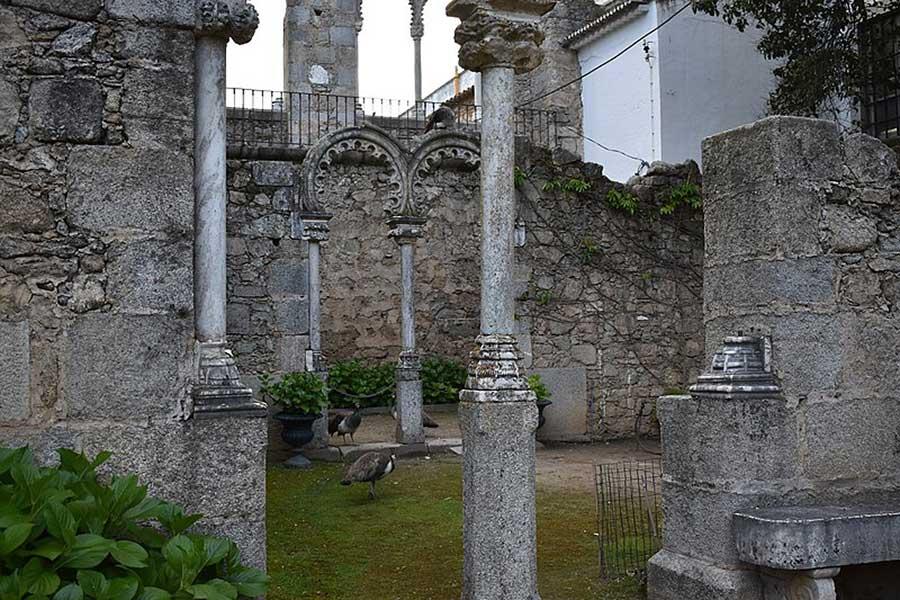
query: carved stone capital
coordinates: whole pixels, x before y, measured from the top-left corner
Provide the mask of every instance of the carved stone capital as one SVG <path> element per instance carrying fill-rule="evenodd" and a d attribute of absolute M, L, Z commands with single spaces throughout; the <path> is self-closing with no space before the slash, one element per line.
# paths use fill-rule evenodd
<path fill-rule="evenodd" d="M 470 354 L 470 360 L 466 385 L 462 393 L 462 399 L 471 402 L 534 402 L 536 399 L 519 368 L 519 352 L 516 338 L 511 335 L 492 334 L 479 336 L 476 341 L 476 347 Z"/>
<path fill-rule="evenodd" d="M 415 40 L 420 40 L 424 35 L 424 27 L 423 10 L 427 0 L 409 0 L 409 3 L 412 13 L 410 29 L 411 37 Z"/>
<path fill-rule="evenodd" d="M 328 240 L 329 236 L 330 228 L 329 222 L 333 215 L 326 213 L 301 213 L 296 216 L 299 224 L 299 238 L 308 241 L 323 242 Z"/>
<path fill-rule="evenodd" d="M 199 348 L 199 364 L 197 381 L 193 388 L 194 416 L 198 418 L 207 418 L 217 416 L 264 416 L 267 412 L 267 404 L 256 399 L 252 390 L 241 382 L 240 376 L 232 351 L 223 343 L 200 343 Z"/>
<path fill-rule="evenodd" d="M 258 14 L 254 6 L 245 0 L 198 0 L 196 11 L 196 20 L 195 35 L 200 36 L 209 36 L 230 38 L 238 44 L 245 44 L 251 41 L 259 24 Z"/>
<path fill-rule="evenodd" d="M 763 570 L 764 585 L 766 598 L 776 600 L 837 600 L 834 578 L 840 573 L 840 568 L 831 568 L 796 572 L 771 570 L 767 569 Z"/>
<path fill-rule="evenodd" d="M 409 244 L 414 244 L 416 240 L 424 236 L 424 226 L 427 219 L 412 217 L 399 217 L 389 219 L 388 223 L 391 228 L 389 235 L 398 245 Z"/>
<path fill-rule="evenodd" d="M 324 354 L 318 350 L 307 350 L 305 354 L 305 359 L 306 371 L 310 372 L 319 373 L 327 372 L 327 366 Z"/>
<path fill-rule="evenodd" d="M 415 381 L 420 379 L 421 365 L 421 358 L 417 353 L 408 351 L 403 351 L 400 355 L 397 367 L 397 379 L 401 381 Z"/>
<path fill-rule="evenodd" d="M 541 64 L 543 57 L 540 47 L 545 37 L 540 28 L 539 17 L 555 7 L 555 1 L 545 0 L 454 0 L 448 5 L 447 14 L 462 20 L 455 33 L 455 41 L 460 45 L 459 64 L 470 71 L 480 72 L 489 67 L 510 67 L 520 74 L 533 70 Z"/>

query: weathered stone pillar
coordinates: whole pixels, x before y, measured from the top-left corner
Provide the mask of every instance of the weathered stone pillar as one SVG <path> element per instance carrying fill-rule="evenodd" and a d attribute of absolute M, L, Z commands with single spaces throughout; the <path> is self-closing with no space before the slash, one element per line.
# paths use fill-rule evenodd
<path fill-rule="evenodd" d="M 323 358 L 321 347 L 321 243 L 328 240 L 329 222 L 333 215 L 325 213 L 307 213 L 300 215 L 301 231 L 301 238 L 308 242 L 308 263 L 309 347 L 306 352 L 305 370 L 317 374 L 323 379 L 327 378 L 327 366 Z M 313 424 L 314 438 L 308 447 L 324 447 L 328 445 L 327 410 L 324 418 L 318 420 Z"/>
<path fill-rule="evenodd" d="M 194 290 L 195 334 L 199 349 L 198 381 L 193 389 L 194 416 L 201 417 L 217 414 L 256 413 L 267 410 L 265 403 L 255 400 L 251 389 L 242 384 L 231 350 L 227 347 L 226 328 L 226 137 L 225 75 L 226 48 L 229 37 L 241 45 L 251 40 L 258 24 L 258 17 L 255 8 L 243 0 L 222 1 L 204 0 L 197 4 L 197 18 L 195 34 L 195 129 L 194 184 L 195 197 Z"/>
<path fill-rule="evenodd" d="M 409 0 L 412 13 L 411 27 L 410 31 L 414 44 L 414 68 L 415 90 L 415 100 L 419 101 L 423 99 L 422 80 L 422 67 L 421 42 L 424 35 L 424 29 L 423 10 L 427 0 Z"/>
<path fill-rule="evenodd" d="M 423 406 L 422 384 L 420 376 L 421 362 L 416 350 L 415 333 L 414 278 L 415 243 L 423 234 L 422 229 L 425 219 L 410 217 L 399 217 L 388 221 L 392 228 L 390 235 L 400 247 L 401 255 L 401 285 L 402 289 L 401 308 L 402 348 L 396 373 L 396 398 L 397 416 L 396 439 L 399 443 L 410 444 L 423 443 L 425 438 L 422 415 Z"/>
<path fill-rule="evenodd" d="M 552 9 L 556 2 L 544 0 L 452 0 L 446 13 L 463 21 L 454 34 L 460 46 L 460 66 L 482 74 L 484 85 L 481 164 L 482 228 L 481 333 L 472 352 L 466 389 L 461 392 L 460 416 L 464 450 L 464 549 L 463 600 L 538 600 L 536 574 L 535 477 L 535 433 L 538 417 L 535 399 L 519 369 L 514 323 L 513 265 L 515 204 L 514 173 L 514 75 L 532 70 L 541 63 L 539 17 Z"/>

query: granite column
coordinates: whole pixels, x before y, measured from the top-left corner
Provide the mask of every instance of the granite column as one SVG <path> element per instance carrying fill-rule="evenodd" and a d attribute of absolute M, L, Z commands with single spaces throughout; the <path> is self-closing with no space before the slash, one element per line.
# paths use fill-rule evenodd
<path fill-rule="evenodd" d="M 195 330 L 199 359 L 197 381 L 192 391 L 195 418 L 220 414 L 265 413 L 266 403 L 255 400 L 252 390 L 241 382 L 233 355 L 227 344 L 226 305 L 226 145 L 225 67 L 227 42 L 231 39 L 240 44 L 250 42 L 258 24 L 258 16 L 253 6 L 241 0 L 229 3 L 212 0 L 203 0 L 197 4 L 195 36 L 195 123 L 194 184 L 195 190 L 194 296 Z"/>
<path fill-rule="evenodd" d="M 482 74 L 484 84 L 481 163 L 482 222 L 481 333 L 472 352 L 467 383 L 460 395 L 460 422 L 463 435 L 464 462 L 463 475 L 464 529 L 463 600 L 537 600 L 535 498 L 535 432 L 539 418 L 534 396 L 519 368 L 519 354 L 514 333 L 514 298 L 513 285 L 515 196 L 514 181 L 514 76 L 534 69 L 541 63 L 539 18 L 554 7 L 555 2 L 538 0 L 454 0 L 447 6 L 447 14 L 462 20 L 454 36 L 460 47 L 460 66 Z"/>

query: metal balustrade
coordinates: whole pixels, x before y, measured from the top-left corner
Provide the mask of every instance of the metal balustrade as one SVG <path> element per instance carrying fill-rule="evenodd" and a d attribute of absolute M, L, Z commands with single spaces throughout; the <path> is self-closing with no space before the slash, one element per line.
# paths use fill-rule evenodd
<path fill-rule="evenodd" d="M 230 148 L 251 150 L 254 155 L 266 150 L 307 148 L 326 135 L 343 128 L 368 123 L 382 128 L 399 140 L 407 143 L 424 134 L 428 117 L 443 104 L 425 101 L 416 102 L 325 94 L 227 88 L 227 140 Z M 553 147 L 557 144 L 558 132 L 557 114 L 553 112 L 533 109 L 517 109 L 515 115 L 515 134 L 543 147 Z M 477 133 L 480 128 L 481 106 L 467 104 L 457 104 L 452 107 L 456 115 L 456 129 L 465 132 Z"/>

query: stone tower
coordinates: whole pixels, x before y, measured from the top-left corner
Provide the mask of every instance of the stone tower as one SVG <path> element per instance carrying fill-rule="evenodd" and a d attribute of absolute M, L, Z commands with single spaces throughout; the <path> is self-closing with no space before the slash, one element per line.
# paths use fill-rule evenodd
<path fill-rule="evenodd" d="M 324 93 L 351 96 L 358 96 L 358 34 L 362 27 L 362 0 L 287 0 L 284 24 L 284 78 L 286 89 L 293 92 Z"/>

